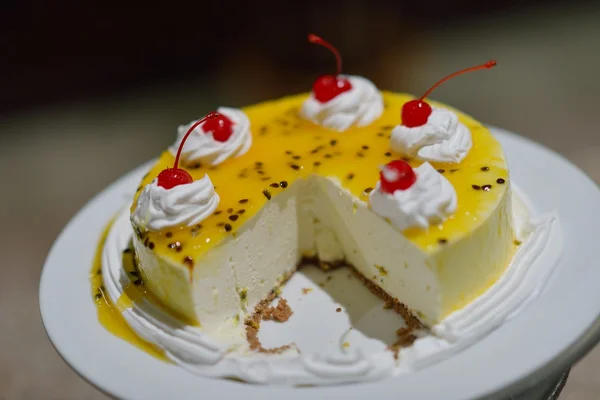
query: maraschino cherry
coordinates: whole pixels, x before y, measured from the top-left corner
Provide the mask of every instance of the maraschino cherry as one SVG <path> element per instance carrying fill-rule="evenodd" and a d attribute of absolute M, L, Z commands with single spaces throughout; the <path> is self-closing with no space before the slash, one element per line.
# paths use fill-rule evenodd
<path fill-rule="evenodd" d="M 313 92 L 315 97 L 319 102 L 324 103 L 329 101 L 342 93 L 352 89 L 352 85 L 347 79 L 339 78 L 342 68 L 342 59 L 337 49 L 332 45 L 318 36 L 313 34 L 308 34 L 308 42 L 323 46 L 330 50 L 336 57 L 337 67 L 336 75 L 323 75 L 318 78 L 313 85 Z"/>
<path fill-rule="evenodd" d="M 380 174 L 380 188 L 385 193 L 393 194 L 397 190 L 405 190 L 411 187 L 416 180 L 416 175 L 412 167 L 406 162 L 402 160 L 394 160 L 382 167 Z"/>
<path fill-rule="evenodd" d="M 218 125 L 214 125 L 215 120 L 219 121 L 223 117 L 220 113 L 212 112 L 207 115 L 193 124 L 188 130 L 182 139 L 177 152 L 173 168 L 167 168 L 159 172 L 157 185 L 166 189 L 170 189 L 176 186 L 186 184 L 192 183 L 193 179 L 187 171 L 178 168 L 180 156 L 184 145 L 188 137 L 197 126 L 205 122 L 208 124 L 213 122 L 213 126 L 220 126 Z"/>
<path fill-rule="evenodd" d="M 214 140 L 221 142 L 226 142 L 233 133 L 233 122 L 223 114 L 218 114 L 218 117 L 207 120 L 202 127 L 202 130 L 206 133 L 210 133 L 212 132 Z"/>
<path fill-rule="evenodd" d="M 496 61 L 490 60 L 484 64 L 464 69 L 453 73 L 440 80 L 434 85 L 422 96 L 418 99 L 409 101 L 403 105 L 401 113 L 402 124 L 407 127 L 411 128 L 425 125 L 432 112 L 431 106 L 423 100 L 425 98 L 434 90 L 444 82 L 458 75 L 468 72 L 470 72 L 482 69 L 487 69 L 496 66 Z"/>

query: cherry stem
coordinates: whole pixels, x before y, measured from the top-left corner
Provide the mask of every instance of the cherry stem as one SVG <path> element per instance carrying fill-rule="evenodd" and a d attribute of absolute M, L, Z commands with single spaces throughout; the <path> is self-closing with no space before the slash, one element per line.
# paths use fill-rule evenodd
<path fill-rule="evenodd" d="M 311 43 L 317 44 L 327 48 L 333 53 L 336 58 L 337 70 L 336 76 L 341 74 L 342 68 L 342 60 L 341 56 L 336 48 L 331 44 L 320 37 L 314 34 L 308 34 L 308 41 Z"/>
<path fill-rule="evenodd" d="M 484 64 L 464 69 L 453 73 L 447 76 L 439 81 L 430 88 L 424 95 L 419 98 L 419 100 L 423 100 L 425 98 L 434 90 L 439 86 L 446 81 L 464 73 L 484 69 L 488 69 L 493 67 L 497 64 L 495 60 L 490 60 Z"/>
<path fill-rule="evenodd" d="M 196 127 L 206 121 L 206 120 L 220 117 L 220 114 L 216 112 L 211 112 L 201 119 L 195 122 L 188 130 L 182 139 L 178 149 L 174 163 L 174 169 L 177 169 L 178 167 L 180 156 L 185 143 L 188 137 Z"/>

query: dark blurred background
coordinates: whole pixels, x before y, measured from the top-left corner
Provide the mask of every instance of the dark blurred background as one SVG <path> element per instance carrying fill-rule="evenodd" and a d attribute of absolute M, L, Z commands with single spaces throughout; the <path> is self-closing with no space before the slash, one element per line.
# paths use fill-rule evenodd
<path fill-rule="evenodd" d="M 306 33 L 315 32 L 335 44 L 344 56 L 344 72 L 367 76 L 383 89 L 419 94 L 448 72 L 496 58 L 500 67 L 449 82 L 431 97 L 458 107 L 485 122 L 507 128 L 545 144 L 572 160 L 599 182 L 600 178 L 600 137 L 597 119 L 600 61 L 600 3 L 589 1 L 512 0 L 347 1 L 276 1 L 188 3 L 174 1 L 157 3 L 38 1 L 3 0 L 0 4 L 0 163 L 3 184 L 0 199 L 0 248 L 3 262 L 0 271 L 0 399 L 90 399 L 105 398 L 70 371 L 48 343 L 39 319 L 36 294 L 40 271 L 48 249 L 66 222 L 87 200 L 125 172 L 155 156 L 174 140 L 176 125 L 187 122 L 220 105 L 239 106 L 309 89 L 317 75 L 335 70 L 333 57 L 325 50 L 306 42 Z M 600 354 L 597 350 L 576 366 L 563 395 L 564 399 L 596 399 L 600 389 Z"/>
<path fill-rule="evenodd" d="M 281 95 L 306 88 L 311 78 L 309 72 L 318 73 L 333 65 L 329 55 L 309 49 L 304 40 L 307 31 L 317 32 L 337 44 L 342 52 L 349 71 L 365 71 L 386 82 L 387 69 L 406 68 L 405 63 L 415 64 L 414 55 L 424 36 L 446 31 L 450 34 L 457 28 L 480 25 L 482 32 L 474 32 L 476 36 L 486 37 L 493 33 L 481 26 L 481 18 L 497 20 L 525 13 L 540 12 L 540 8 L 564 8 L 563 2 L 502 0 L 491 2 L 468 0 L 454 2 L 431 0 L 426 2 L 412 1 L 363 2 L 341 1 L 337 2 L 307 1 L 298 2 L 262 1 L 258 7 L 254 2 L 230 2 L 225 6 L 219 2 L 191 5 L 177 2 L 134 5 L 124 4 L 112 7 L 103 2 L 53 2 L 12 0 L 4 3 L 0 17 L 5 62 L 2 66 L 0 104 L 3 114 L 32 107 L 110 95 L 123 91 L 156 84 L 179 84 L 209 76 L 235 75 L 244 92 L 257 80 L 266 86 L 262 91 L 251 90 L 257 99 L 270 95 Z M 391 52 L 399 62 L 395 64 L 384 63 Z M 480 49 L 474 49 L 474 55 L 484 57 Z M 267 85 L 270 77 L 278 85 Z M 213 81 L 218 87 L 221 81 Z"/>

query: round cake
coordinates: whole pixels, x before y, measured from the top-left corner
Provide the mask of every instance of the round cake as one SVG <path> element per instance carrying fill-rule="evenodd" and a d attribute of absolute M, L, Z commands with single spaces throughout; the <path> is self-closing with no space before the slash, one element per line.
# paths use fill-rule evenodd
<path fill-rule="evenodd" d="M 255 383 L 316 384 L 379 379 L 448 357 L 498 327 L 540 288 L 543 267 L 529 268 L 545 248 L 554 217 L 530 223 L 528 208 L 512 192 L 506 159 L 499 143 L 482 123 L 450 107 L 426 98 L 438 85 L 459 74 L 494 67 L 494 61 L 452 73 L 419 97 L 382 91 L 364 77 L 341 74 L 341 61 L 334 47 L 313 34 L 308 40 L 331 49 L 338 59 L 338 73 L 319 77 L 310 92 L 240 108 L 223 107 L 176 129 L 175 141 L 146 172 L 126 213 L 116 217 L 91 278 L 101 321 L 110 331 L 199 375 L 236 378 Z M 349 350 L 343 333 L 338 354 L 331 357 L 312 352 L 302 353 L 294 343 L 264 347 L 258 337 L 262 320 L 288 321 L 293 311 L 281 293 L 287 281 L 304 265 L 316 265 L 326 271 L 342 267 L 351 268 L 358 281 L 383 300 L 381 304 L 403 316 L 402 328 L 394 330 L 395 339 L 371 354 L 360 348 Z M 257 373 L 254 362 L 268 364 L 268 374 Z M 258 353 L 286 353 L 279 358 Z"/>
<path fill-rule="evenodd" d="M 246 320 L 263 300 L 269 299 L 306 259 L 328 268 L 342 264 L 351 265 L 370 288 L 428 327 L 474 300 L 499 278 L 511 260 L 516 246 L 512 226 L 510 178 L 502 149 L 486 127 L 474 119 L 447 106 L 406 95 L 378 91 L 371 82 L 361 77 L 339 75 L 321 77 L 311 92 L 237 109 L 222 107 L 215 113 L 179 128 L 177 139 L 145 176 L 138 189 L 131 208 L 131 220 L 136 233 L 133 243 L 145 285 L 168 309 L 212 332 L 229 320 Z"/>

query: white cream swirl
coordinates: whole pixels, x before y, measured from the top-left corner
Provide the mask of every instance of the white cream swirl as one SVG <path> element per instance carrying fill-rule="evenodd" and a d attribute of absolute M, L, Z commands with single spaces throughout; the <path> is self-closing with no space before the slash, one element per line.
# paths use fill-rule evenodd
<path fill-rule="evenodd" d="M 159 231 L 165 228 L 183 225 L 191 226 L 199 223 L 213 213 L 217 207 L 220 199 L 209 177 L 205 175 L 202 179 L 186 184 L 179 185 L 170 189 L 166 189 L 158 185 L 156 179 L 146 186 L 137 201 L 137 205 L 132 217 L 132 222 L 140 229 L 144 230 Z"/>
<path fill-rule="evenodd" d="M 317 376 L 334 381 L 343 378 L 347 380 L 350 377 L 354 377 L 359 378 L 367 376 L 377 371 L 377 375 L 387 375 L 379 369 L 385 369 L 390 376 L 395 363 L 390 358 L 384 357 L 374 357 L 366 354 L 360 349 L 356 351 L 349 351 L 338 354 L 332 353 L 318 354 L 320 353 L 310 354 L 303 358 L 304 365 L 307 371 Z"/>
<path fill-rule="evenodd" d="M 553 272 L 563 251 L 563 237 L 558 216 L 555 211 L 532 220 L 527 210 L 519 216 L 515 215 L 514 225 L 526 224 L 530 229 L 528 236 L 522 238 L 523 242 L 504 274 L 491 288 L 467 306 L 451 314 L 442 321 L 430 328 L 433 334 L 417 339 L 413 345 L 400 351 L 399 358 L 410 365 L 410 371 L 419 370 L 448 358 L 472 345 L 517 315 L 537 299 Z"/>
<path fill-rule="evenodd" d="M 396 126 L 392 132 L 391 141 L 391 147 L 393 151 L 409 158 L 416 158 L 424 161 L 439 162 L 450 162 L 459 163 L 465 158 L 472 146 L 471 132 L 464 124 L 460 123 L 457 115 L 453 112 L 444 108 L 432 107 L 432 112 L 425 125 L 411 128 L 403 125 Z"/>
<path fill-rule="evenodd" d="M 231 120 L 233 124 L 232 128 L 233 132 L 227 141 L 221 142 L 214 139 L 212 133 L 205 133 L 202 128 L 203 124 L 198 125 L 187 139 L 182 150 L 181 159 L 184 164 L 195 163 L 205 163 L 212 166 L 220 164 L 230 157 L 235 157 L 243 155 L 248 151 L 252 144 L 252 135 L 250 129 L 250 121 L 243 111 L 233 108 L 221 107 L 216 111 Z M 181 141 L 188 130 L 196 121 L 194 121 L 186 125 L 178 127 L 178 131 L 177 140 L 169 149 L 172 154 L 176 155 Z"/>
<path fill-rule="evenodd" d="M 449 181 L 427 162 L 414 169 L 416 180 L 412 186 L 405 190 L 397 190 L 392 194 L 382 192 L 379 181 L 369 197 L 370 204 L 373 211 L 384 218 L 388 218 L 395 227 L 402 230 L 412 227 L 428 228 L 430 224 L 443 222 L 447 217 L 456 211 L 457 205 L 457 197 L 455 189 Z"/>
<path fill-rule="evenodd" d="M 360 76 L 350 76 L 340 75 L 340 78 L 348 79 L 353 88 L 348 91 L 344 92 L 324 103 L 317 100 L 312 92 L 309 98 L 304 102 L 300 112 L 301 116 L 317 124 L 339 132 L 345 131 L 353 125 L 360 127 L 368 125 L 381 116 L 384 108 L 382 95 L 372 82 Z"/>
<path fill-rule="evenodd" d="M 418 338 L 413 345 L 402 349 L 397 361 L 382 341 L 381 347 L 366 346 L 367 342 L 356 340 L 357 350 L 345 349 L 342 354 L 329 350 L 316 353 L 292 351 L 281 354 L 266 354 L 247 351 L 246 340 L 241 332 L 239 341 L 222 340 L 198 327 L 189 325 L 173 316 L 149 297 L 143 296 L 121 311 L 126 322 L 140 337 L 162 349 L 173 363 L 198 376 L 221 378 L 238 378 L 251 383 L 277 385 L 330 385 L 345 382 L 376 381 L 392 376 L 400 376 L 417 371 L 449 358 L 476 343 L 504 323 L 517 315 L 537 299 L 554 271 L 563 249 L 563 239 L 558 214 L 552 213 L 532 220 L 528 210 L 519 210 L 515 215 L 514 225 L 527 224 L 527 236 L 519 237 L 523 242 L 503 276 L 490 289 L 464 308 L 453 313 L 427 331 L 417 333 Z M 126 295 L 126 287 L 132 282 L 123 265 L 123 250 L 129 246 L 134 234 L 129 219 L 129 209 L 124 209 L 110 230 L 102 254 L 102 277 L 106 293 L 113 302 Z M 243 323 L 235 326 L 228 321 L 223 327 L 229 332 L 244 328 Z M 291 335 L 298 334 L 292 324 L 285 333 Z M 517 207 L 525 207 L 527 201 Z M 339 341 L 347 341 L 343 336 Z"/>

